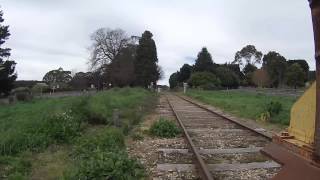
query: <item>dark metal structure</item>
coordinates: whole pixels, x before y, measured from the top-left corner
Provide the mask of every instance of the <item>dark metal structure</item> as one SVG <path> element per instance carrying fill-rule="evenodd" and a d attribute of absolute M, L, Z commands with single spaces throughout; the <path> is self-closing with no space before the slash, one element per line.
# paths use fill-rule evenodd
<path fill-rule="evenodd" d="M 314 34 L 315 50 L 316 70 L 316 83 L 316 113 L 315 132 L 315 139 L 314 143 L 315 147 L 315 160 L 319 162 L 320 160 L 320 0 L 309 0 L 311 10 L 313 25 Z"/>

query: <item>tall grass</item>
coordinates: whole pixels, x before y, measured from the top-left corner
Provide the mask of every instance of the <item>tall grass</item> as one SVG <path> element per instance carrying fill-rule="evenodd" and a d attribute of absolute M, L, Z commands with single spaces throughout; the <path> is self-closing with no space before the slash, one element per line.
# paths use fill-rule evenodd
<path fill-rule="evenodd" d="M 155 98 L 154 94 L 143 89 L 137 88 L 125 88 L 121 89 L 115 89 L 98 93 L 92 96 L 74 97 L 67 97 L 55 99 L 40 99 L 25 103 L 19 103 L 12 105 L 4 106 L 0 106 L 0 157 L 17 157 L 22 153 L 26 151 L 33 152 L 37 152 L 43 150 L 52 144 L 69 143 L 82 134 L 84 129 L 90 124 L 95 125 L 95 124 L 112 125 L 113 123 L 112 116 L 114 109 L 118 109 L 119 113 L 120 129 L 125 134 L 129 131 L 132 126 L 138 123 L 148 107 L 153 107 L 149 104 L 155 103 Z M 9 163 L 2 162 L 5 164 L 0 163 L 0 177 L 7 172 L 2 172 L 2 166 L 6 167 Z"/>
<path fill-rule="evenodd" d="M 259 119 L 260 115 L 266 111 L 266 106 L 272 102 L 280 102 L 283 108 L 280 113 L 272 117 L 269 122 L 284 125 L 288 125 L 290 118 L 290 111 L 293 104 L 297 99 L 293 97 L 279 96 L 270 96 L 262 94 L 256 94 L 245 92 L 237 92 L 215 91 L 205 91 L 191 90 L 186 94 L 189 96 L 211 105 L 218 107 L 226 111 L 241 117 L 246 118 L 255 119 Z"/>

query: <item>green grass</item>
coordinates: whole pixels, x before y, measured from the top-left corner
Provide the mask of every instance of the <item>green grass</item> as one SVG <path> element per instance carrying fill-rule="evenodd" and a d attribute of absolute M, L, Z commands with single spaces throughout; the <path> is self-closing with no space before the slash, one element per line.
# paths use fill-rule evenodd
<path fill-rule="evenodd" d="M 0 179 L 6 177 L 12 176 L 16 177 L 24 176 L 30 173 L 30 166 L 24 162 L 25 158 L 21 155 L 26 152 L 37 153 L 42 152 L 52 145 L 71 144 L 77 139 L 88 133 L 88 129 L 91 129 L 96 126 L 101 126 L 105 127 L 113 125 L 112 115 L 115 108 L 119 110 L 119 124 L 118 128 L 121 133 L 128 134 L 132 127 L 140 122 L 143 115 L 154 105 L 156 97 L 153 93 L 139 88 L 125 88 L 121 89 L 113 89 L 108 91 L 100 92 L 92 96 L 74 97 L 67 97 L 55 99 L 39 99 L 24 103 L 20 102 L 14 105 L 0 106 Z M 12 162 L 6 159 L 13 159 Z"/>
<path fill-rule="evenodd" d="M 273 123 L 283 125 L 288 125 L 290 118 L 290 110 L 293 104 L 297 99 L 292 97 L 278 96 L 270 96 L 261 94 L 257 94 L 245 92 L 237 92 L 215 91 L 205 91 L 191 90 L 186 94 L 189 96 L 208 104 L 218 107 L 227 112 L 229 112 L 237 116 L 256 120 L 260 118 L 260 115 L 266 111 L 266 107 L 268 103 L 272 102 L 280 102 L 282 105 L 282 110 L 275 116 L 271 117 L 270 122 Z"/>
<path fill-rule="evenodd" d="M 99 130 L 81 137 L 76 141 L 72 155 L 74 160 L 74 165 L 70 169 L 66 171 L 64 178 L 69 180 L 88 179 L 117 179 L 121 180 L 132 179 L 141 179 L 145 176 L 145 172 L 141 164 L 133 159 L 129 158 L 125 148 L 124 136 L 122 132 L 119 128 L 103 128 Z"/>

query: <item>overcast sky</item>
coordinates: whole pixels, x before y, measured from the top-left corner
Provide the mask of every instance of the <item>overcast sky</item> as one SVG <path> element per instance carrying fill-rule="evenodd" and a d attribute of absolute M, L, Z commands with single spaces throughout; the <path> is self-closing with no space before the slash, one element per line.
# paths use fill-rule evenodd
<path fill-rule="evenodd" d="M 120 28 L 126 31 L 128 35 L 141 35 L 144 30 L 150 30 L 153 34 L 157 47 L 159 63 L 164 68 L 165 78 L 159 83 L 166 84 L 170 74 L 176 71 L 185 63 L 193 64 L 196 57 L 202 46 L 206 46 L 212 55 L 214 62 L 219 63 L 232 62 L 235 52 L 248 44 L 253 44 L 264 54 L 273 49 L 289 59 L 306 59 L 313 70 L 315 66 L 314 58 L 313 35 L 310 11 L 307 0 L 190 0 L 109 0 L 0 0 L 1 8 L 4 12 L 5 24 L 10 25 L 11 36 L 5 46 L 12 48 L 12 57 L 17 63 L 18 80 L 40 80 L 50 70 L 62 67 L 67 70 L 78 71 L 87 71 L 89 53 L 87 49 L 90 45 L 90 34 L 100 27 Z"/>

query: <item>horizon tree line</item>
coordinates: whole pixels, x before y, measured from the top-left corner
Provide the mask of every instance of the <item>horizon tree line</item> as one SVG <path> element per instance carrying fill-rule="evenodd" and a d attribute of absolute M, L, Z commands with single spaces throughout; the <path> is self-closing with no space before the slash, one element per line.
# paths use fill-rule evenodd
<path fill-rule="evenodd" d="M 205 47 L 199 52 L 194 65 L 184 64 L 180 69 L 180 70 L 172 74 L 169 79 L 170 88 L 181 86 L 183 82 L 187 82 L 191 86 L 206 89 L 236 88 L 239 86 L 247 86 L 274 87 L 274 88 L 286 86 L 294 87 L 295 88 L 304 86 L 307 81 L 313 79 L 312 72 L 309 71 L 309 66 L 306 60 L 300 59 L 292 60 L 288 60 L 277 52 L 271 51 L 264 55 L 262 52 L 257 50 L 254 45 L 248 45 L 236 52 L 232 63 L 218 64 L 214 63 L 211 55 Z M 258 69 L 257 65 L 261 64 L 261 68 Z"/>

